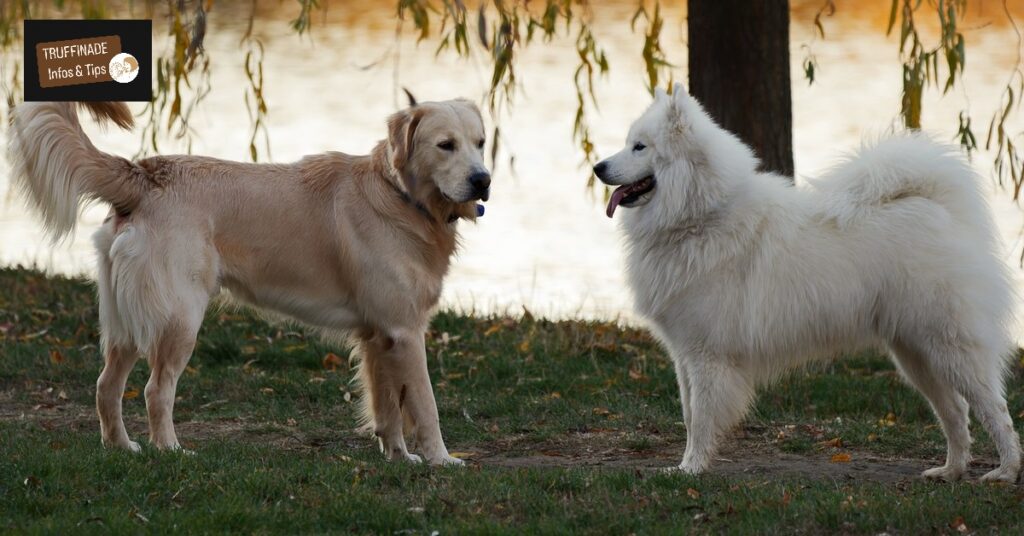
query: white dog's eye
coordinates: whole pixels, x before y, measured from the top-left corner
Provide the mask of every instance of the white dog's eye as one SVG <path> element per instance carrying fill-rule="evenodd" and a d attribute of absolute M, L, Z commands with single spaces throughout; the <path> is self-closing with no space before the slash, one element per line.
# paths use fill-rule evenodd
<path fill-rule="evenodd" d="M 448 151 L 455 151 L 455 142 L 452 140 L 446 140 L 437 144 L 437 147 L 443 150 Z"/>
<path fill-rule="evenodd" d="M 644 144 L 640 143 L 636 143 L 633 147 L 633 151 L 643 151 L 646 147 Z"/>

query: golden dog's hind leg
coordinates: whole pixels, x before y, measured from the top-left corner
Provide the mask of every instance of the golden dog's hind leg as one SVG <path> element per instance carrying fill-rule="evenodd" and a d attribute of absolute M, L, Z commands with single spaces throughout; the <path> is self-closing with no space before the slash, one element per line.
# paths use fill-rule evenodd
<path fill-rule="evenodd" d="M 138 453 L 141 449 L 138 443 L 130 440 L 124 425 L 122 414 L 122 401 L 127 379 L 139 356 L 138 351 L 115 345 L 109 345 L 104 354 L 104 367 L 97 381 L 96 401 L 97 411 L 101 426 L 101 435 L 103 446 L 125 448 Z"/>
<path fill-rule="evenodd" d="M 195 346 L 201 314 L 199 321 L 191 321 L 179 316 L 161 333 L 150 356 L 151 374 L 145 389 L 146 404 L 148 413 L 151 443 L 159 449 L 181 450 L 174 428 L 173 413 L 177 382 L 187 365 Z"/>
<path fill-rule="evenodd" d="M 402 460 L 418 463 L 422 461 L 419 456 L 409 453 L 403 433 L 403 419 L 400 406 L 404 393 L 395 384 L 393 376 L 397 369 L 393 358 L 394 340 L 374 331 L 359 336 L 358 343 L 362 361 L 359 368 L 360 380 L 364 388 L 364 418 L 379 442 L 381 450 L 389 461 Z"/>

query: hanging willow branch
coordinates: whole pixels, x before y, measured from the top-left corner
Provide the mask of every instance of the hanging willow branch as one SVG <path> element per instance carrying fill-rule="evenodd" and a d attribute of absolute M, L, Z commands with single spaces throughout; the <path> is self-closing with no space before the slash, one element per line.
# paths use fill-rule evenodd
<path fill-rule="evenodd" d="M 888 31 L 892 31 L 898 18 L 901 27 L 900 50 L 904 70 L 901 114 L 906 127 L 916 129 L 921 127 L 921 98 L 924 87 L 942 87 L 943 95 L 961 83 L 966 59 L 964 38 L 956 25 L 962 20 L 967 7 L 967 0 L 936 0 L 934 6 L 941 28 L 939 43 L 930 49 L 921 43 L 914 17 L 921 7 L 920 0 L 893 0 Z M 985 143 L 985 150 L 994 150 L 994 172 L 999 186 L 1010 189 L 1014 201 L 1019 201 L 1024 181 L 1024 163 L 1018 142 L 1022 133 L 1013 134 L 1007 129 L 1014 110 L 1019 108 L 1024 89 L 1024 72 L 1022 68 L 1021 48 L 1022 44 L 1021 33 L 1005 1 L 1002 4 L 1003 12 L 1016 35 L 1016 60 L 1001 94 L 999 105 L 992 111 Z M 965 109 L 959 113 L 956 138 L 968 154 L 979 147 L 972 128 L 970 113 Z M 940 65 L 945 68 L 945 81 L 940 80 Z M 1024 264 L 1024 252 L 1020 260 Z"/>
<path fill-rule="evenodd" d="M 198 0 L 190 3 L 183 0 L 166 0 L 169 21 L 167 34 L 172 37 L 172 44 L 168 52 L 156 58 L 154 65 L 157 78 L 153 101 L 148 103 L 143 113 L 149 119 L 143 129 L 142 142 L 137 156 L 145 154 L 150 150 L 155 153 L 159 152 L 159 133 L 164 132 L 184 141 L 190 153 L 194 131 L 190 128 L 190 118 L 211 90 L 211 75 L 209 58 L 204 51 L 203 43 L 206 35 L 206 12 L 212 4 L 212 0 Z"/>
<path fill-rule="evenodd" d="M 594 91 L 594 75 L 607 73 L 609 68 L 606 55 L 591 33 L 587 13 L 590 4 L 584 0 L 546 0 L 541 8 L 534 7 L 526 0 L 493 0 L 490 6 L 481 2 L 476 15 L 476 31 L 479 46 L 489 58 L 492 68 L 486 100 L 493 117 L 498 118 L 502 107 L 509 107 L 513 102 L 518 85 L 516 59 L 520 50 L 539 39 L 549 43 L 563 28 L 566 33 L 574 33 L 578 63 L 573 76 L 577 104 L 572 135 L 583 153 L 584 164 L 594 164 L 597 160 L 587 121 L 588 108 L 598 106 Z M 432 20 L 437 19 L 439 42 L 435 54 L 451 49 L 460 56 L 467 57 L 472 53 L 468 11 L 462 0 L 442 0 L 440 10 L 428 0 L 398 0 L 398 16 L 403 21 L 411 21 L 420 41 L 431 37 Z M 592 176 L 588 185 L 593 183 Z"/>
<path fill-rule="evenodd" d="M 588 164 L 597 160 L 587 121 L 589 110 L 598 106 L 594 93 L 595 76 L 609 72 L 608 59 L 591 32 L 588 0 L 483 0 L 472 17 L 462 0 L 396 0 L 398 18 L 412 23 L 420 42 L 437 35 L 437 54 L 451 50 L 465 58 L 477 47 L 488 57 L 492 72 L 486 100 L 494 116 L 513 103 L 518 83 L 516 66 L 519 50 L 537 40 L 549 41 L 558 35 L 575 36 L 577 63 L 573 76 L 576 93 L 576 110 L 572 134 Z M 186 141 L 190 149 L 193 134 L 188 121 L 210 90 L 210 61 L 203 49 L 207 12 L 214 6 L 215 0 L 136 0 L 129 4 L 128 15 L 140 10 L 155 21 L 155 28 L 166 22 L 170 48 L 155 58 L 156 84 L 154 99 L 142 114 L 148 116 L 140 152 L 157 151 L 159 135 L 165 133 Z M 961 85 L 966 63 L 966 44 L 960 28 L 969 0 L 892 0 L 887 34 L 898 28 L 902 78 L 900 117 L 907 128 L 921 128 L 922 96 L 927 87 L 941 88 L 944 94 Z M 1007 6 L 1007 0 L 1002 0 L 1003 10 L 1018 38 L 1018 57 L 989 122 L 984 148 L 995 151 L 994 165 L 999 184 L 1010 187 L 1017 201 L 1024 186 L 1024 159 L 1019 151 L 1021 133 L 1010 133 L 1008 123 L 1020 105 L 1024 89 L 1024 75 L 1020 53 L 1020 31 Z M 0 0 L 0 50 L 8 51 L 20 45 L 21 21 L 26 18 L 45 18 L 54 14 L 96 19 L 123 14 L 124 9 L 111 10 L 112 0 Z M 262 139 L 263 151 L 269 157 L 269 139 L 266 129 L 267 103 L 262 80 L 263 44 L 252 37 L 256 0 L 252 0 L 248 31 L 242 41 L 243 66 L 249 84 L 244 93 L 253 127 L 249 142 L 249 156 L 255 160 L 262 156 L 256 141 Z M 647 90 L 652 91 L 672 72 L 661 46 L 661 0 L 639 0 L 630 27 L 635 31 L 643 20 L 643 47 L 638 51 L 645 65 Z M 9 108 L 21 99 L 20 64 L 13 53 L 6 58 L 0 85 Z M 322 0 L 293 0 L 297 13 L 290 27 L 300 36 L 312 29 L 314 11 L 326 9 Z M 957 138 L 968 154 L 979 147 L 967 109 L 958 116 Z M 926 44 L 918 31 L 917 18 L 936 16 L 941 30 L 937 44 Z M 836 12 L 835 0 L 824 0 L 814 19 L 815 39 L 825 35 L 822 19 Z M 805 78 L 812 83 L 819 66 L 809 46 L 803 64 Z"/>

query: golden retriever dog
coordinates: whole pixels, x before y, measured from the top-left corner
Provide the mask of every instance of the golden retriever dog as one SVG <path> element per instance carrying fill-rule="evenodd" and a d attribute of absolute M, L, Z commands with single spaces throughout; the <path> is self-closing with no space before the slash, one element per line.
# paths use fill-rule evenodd
<path fill-rule="evenodd" d="M 365 417 L 388 459 L 422 461 L 408 450 L 403 432 L 408 430 L 424 459 L 431 464 L 462 464 L 450 455 L 443 441 L 427 367 L 424 337 L 458 241 L 457 224 L 460 219 L 474 220 L 489 194 L 490 176 L 483 162 L 484 127 L 478 107 L 466 100 L 413 104 L 388 118 L 388 137 L 363 157 L 334 152 L 306 157 L 292 164 L 249 164 L 196 156 L 159 156 L 133 161 L 98 151 L 83 132 L 73 103 L 24 103 L 14 110 L 10 140 L 14 180 L 56 239 L 73 231 L 81 202 L 98 199 L 111 205 L 110 215 L 93 238 L 98 254 L 98 297 L 104 367 L 98 379 L 96 398 L 103 445 L 139 451 L 123 425 L 121 400 L 129 372 L 140 355 L 148 358 L 152 373 L 145 389 L 151 443 L 159 449 L 181 449 L 172 421 L 176 384 L 190 358 L 207 304 L 224 289 L 241 302 L 280 314 L 330 333 L 350 333 L 361 359 L 360 379 L 365 391 Z M 83 103 L 97 118 L 131 129 L 132 116 L 124 103 Z"/>

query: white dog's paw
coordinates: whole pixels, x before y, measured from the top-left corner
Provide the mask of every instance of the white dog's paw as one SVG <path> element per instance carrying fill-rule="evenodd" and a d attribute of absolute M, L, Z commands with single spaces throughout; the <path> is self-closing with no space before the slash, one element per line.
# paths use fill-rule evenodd
<path fill-rule="evenodd" d="M 1000 467 L 987 473 L 980 478 L 980 482 L 999 482 L 1014 483 L 1017 481 L 1020 469 L 1012 467 Z"/>
<path fill-rule="evenodd" d="M 961 479 L 966 469 L 963 467 L 955 467 L 947 465 L 928 469 L 922 472 L 921 476 L 926 479 L 935 480 L 941 480 L 949 482 L 957 481 Z"/>
<path fill-rule="evenodd" d="M 703 473 L 707 468 L 705 464 L 684 461 L 675 468 L 675 471 L 678 472 L 689 475 L 697 475 Z"/>

